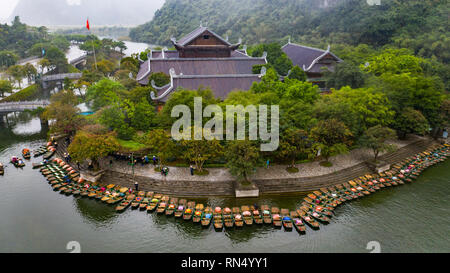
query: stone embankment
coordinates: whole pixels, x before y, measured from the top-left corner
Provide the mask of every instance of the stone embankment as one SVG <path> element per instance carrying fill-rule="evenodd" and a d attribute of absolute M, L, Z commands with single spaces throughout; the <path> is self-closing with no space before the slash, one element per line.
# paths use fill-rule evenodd
<path fill-rule="evenodd" d="M 110 167 L 108 159 L 101 163 L 106 171 L 102 178 L 103 182 L 134 188 L 134 182 L 138 182 L 140 190 L 151 191 L 178 196 L 189 197 L 224 196 L 235 196 L 234 179 L 225 168 L 213 168 L 209 169 L 210 174 L 206 176 L 190 176 L 188 168 L 170 167 L 170 171 L 167 177 L 163 176 L 159 173 L 154 171 L 154 165 L 136 165 L 133 171 L 126 162 L 114 162 Z M 343 156 L 347 162 L 336 162 L 334 168 L 319 167 L 317 162 L 302 164 L 299 173 L 293 174 L 288 174 L 283 165 L 271 166 L 269 170 L 260 168 L 252 180 L 259 189 L 259 194 L 275 194 L 305 192 L 342 183 L 372 172 L 362 158 L 358 158 L 357 153 Z M 382 155 L 380 159 L 388 163 L 393 164 L 423 151 L 436 142 L 428 138 L 414 137 L 410 141 L 398 144 L 399 149 L 394 152 Z M 58 148 L 58 154 L 62 159 L 67 147 L 62 139 Z"/>

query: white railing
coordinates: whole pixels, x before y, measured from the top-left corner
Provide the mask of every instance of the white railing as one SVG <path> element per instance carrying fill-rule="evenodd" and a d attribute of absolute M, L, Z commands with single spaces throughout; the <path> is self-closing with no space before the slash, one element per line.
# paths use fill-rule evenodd
<path fill-rule="evenodd" d="M 42 79 L 42 81 L 50 81 L 61 80 L 65 78 L 73 79 L 77 79 L 82 77 L 82 73 L 65 73 L 63 74 L 59 74 L 43 76 Z"/>
<path fill-rule="evenodd" d="M 0 110 L 1 112 L 10 111 L 16 111 L 33 110 L 38 108 L 39 107 L 43 107 L 43 108 L 49 105 L 51 103 L 47 100 L 41 100 L 37 101 L 26 101 L 12 102 L 0 103 Z"/>

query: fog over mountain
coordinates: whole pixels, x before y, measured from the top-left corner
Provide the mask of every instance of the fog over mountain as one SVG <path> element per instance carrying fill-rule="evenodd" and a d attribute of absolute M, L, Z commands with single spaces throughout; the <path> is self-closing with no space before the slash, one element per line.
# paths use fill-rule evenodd
<path fill-rule="evenodd" d="M 163 6 L 164 0 L 19 0 L 19 2 L 10 16 L 9 22 L 16 16 L 20 16 L 22 22 L 32 25 L 83 25 L 88 17 L 92 25 L 137 25 L 151 20 L 156 10 Z"/>

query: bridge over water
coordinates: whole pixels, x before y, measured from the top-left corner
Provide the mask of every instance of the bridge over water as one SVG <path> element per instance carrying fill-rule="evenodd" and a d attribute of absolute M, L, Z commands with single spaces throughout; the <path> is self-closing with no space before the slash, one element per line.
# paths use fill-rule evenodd
<path fill-rule="evenodd" d="M 26 110 L 35 110 L 39 108 L 44 108 L 50 104 L 51 103 L 47 100 L 42 100 L 38 101 L 28 101 L 12 102 L 0 103 L 0 114 L 6 113 L 17 112 L 22 112 Z"/>
<path fill-rule="evenodd" d="M 82 73 L 63 73 L 61 74 L 47 75 L 42 77 L 41 79 L 43 88 L 46 89 L 51 82 L 55 82 L 61 84 L 64 80 L 65 78 L 72 79 L 78 79 L 82 77 Z"/>

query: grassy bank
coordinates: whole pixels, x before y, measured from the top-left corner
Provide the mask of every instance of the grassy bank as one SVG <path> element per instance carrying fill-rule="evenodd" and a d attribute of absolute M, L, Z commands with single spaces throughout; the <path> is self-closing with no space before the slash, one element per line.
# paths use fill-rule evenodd
<path fill-rule="evenodd" d="M 37 95 L 40 89 L 38 85 L 36 84 L 34 84 L 15 93 L 1 100 L 0 102 L 10 102 L 23 101 L 30 100 L 36 98 Z"/>

